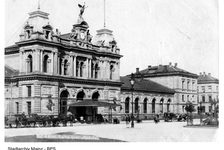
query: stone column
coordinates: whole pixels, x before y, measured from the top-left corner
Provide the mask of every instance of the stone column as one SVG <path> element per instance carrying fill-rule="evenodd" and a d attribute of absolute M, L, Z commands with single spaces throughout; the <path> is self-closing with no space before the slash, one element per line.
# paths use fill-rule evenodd
<path fill-rule="evenodd" d="M 84 64 L 85 68 L 85 72 L 84 70 L 85 74 L 85 76 L 83 77 L 88 78 L 88 66 L 89 68 L 88 63 L 88 58 L 86 58 L 86 60 Z"/>
<path fill-rule="evenodd" d="M 43 50 L 40 50 L 40 63 L 39 61 L 40 67 L 40 71 L 42 74 L 43 70 Z"/>
<path fill-rule="evenodd" d="M 76 76 L 76 55 L 74 55 L 73 68 L 73 72 L 75 78 Z"/>
<path fill-rule="evenodd" d="M 89 78 L 91 78 L 91 74 L 92 66 L 92 59 L 89 59 Z"/>
<path fill-rule="evenodd" d="M 53 63 L 54 69 L 53 73 L 54 75 L 58 74 L 58 53 L 56 51 L 54 54 L 54 59 Z"/>
<path fill-rule="evenodd" d="M 24 52 L 20 51 L 20 72 L 24 72 L 23 69 L 24 68 L 23 65 L 23 61 L 24 61 L 23 57 L 23 53 Z"/>

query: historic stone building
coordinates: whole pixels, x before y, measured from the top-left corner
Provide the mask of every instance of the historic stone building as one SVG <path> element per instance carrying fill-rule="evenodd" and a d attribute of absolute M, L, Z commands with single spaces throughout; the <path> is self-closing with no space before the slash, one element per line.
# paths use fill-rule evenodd
<path fill-rule="evenodd" d="M 132 112 L 132 100 L 133 102 L 133 112 L 135 116 L 139 116 L 142 119 L 152 119 L 154 113 L 155 114 L 162 114 L 166 112 L 174 112 L 175 110 L 174 95 L 175 91 L 162 85 L 157 83 L 150 80 L 142 79 L 135 79 L 135 83 L 132 90 L 130 81 L 130 77 L 126 76 L 125 77 L 121 77 L 121 82 L 123 83 L 121 87 L 121 98 L 122 108 L 123 108 L 121 112 L 123 114 L 131 114 Z"/>
<path fill-rule="evenodd" d="M 171 62 L 169 65 L 149 66 L 145 69 L 140 71 L 139 68 L 136 68 L 136 77 L 141 78 L 142 78 L 153 81 L 171 89 L 175 90 L 174 99 L 172 102 L 174 106 L 175 106 L 173 111 L 176 113 L 185 113 L 185 108 L 186 102 L 190 101 L 194 104 L 196 109 L 197 109 L 197 81 L 198 75 L 189 72 L 184 70 L 177 67 L 177 63 L 176 62 L 173 66 Z"/>
<path fill-rule="evenodd" d="M 218 103 L 219 99 L 219 80 L 213 77 L 212 77 L 210 73 L 206 74 L 205 72 L 200 74 L 198 78 L 198 87 L 197 85 L 198 91 L 198 102 L 201 103 L 199 106 L 201 105 L 202 109 L 202 112 L 210 112 L 214 111 L 215 102 L 216 103 Z"/>
<path fill-rule="evenodd" d="M 81 101 L 99 101 L 107 103 L 120 103 L 120 89 L 121 85 L 120 78 L 120 51 L 114 38 L 111 30 L 105 29 L 98 30 L 96 36 L 90 35 L 88 23 L 82 17 L 85 6 L 81 6 L 77 23 L 73 25 L 71 33 L 61 34 L 58 29 L 54 29 L 48 18 L 49 14 L 44 12 L 39 9 L 33 12 L 29 13 L 29 17 L 20 35 L 20 40 L 13 45 L 5 48 L 5 115 L 22 113 L 29 114 L 34 113 L 42 115 L 51 115 L 66 114 L 69 109 L 78 116 L 85 116 L 85 120 L 92 120 L 94 115 L 98 113 L 108 113 L 109 107 L 72 107 L 74 103 Z"/>

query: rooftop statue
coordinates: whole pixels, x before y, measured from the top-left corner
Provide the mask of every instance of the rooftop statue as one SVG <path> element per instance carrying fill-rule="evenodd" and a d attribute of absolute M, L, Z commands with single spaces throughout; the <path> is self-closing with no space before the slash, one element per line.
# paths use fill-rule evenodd
<path fill-rule="evenodd" d="M 85 2 L 84 5 L 78 4 L 78 5 L 80 9 L 80 11 L 78 21 L 79 24 L 83 22 L 81 21 L 85 21 L 84 20 L 82 16 L 84 12 L 87 7 L 85 6 Z"/>

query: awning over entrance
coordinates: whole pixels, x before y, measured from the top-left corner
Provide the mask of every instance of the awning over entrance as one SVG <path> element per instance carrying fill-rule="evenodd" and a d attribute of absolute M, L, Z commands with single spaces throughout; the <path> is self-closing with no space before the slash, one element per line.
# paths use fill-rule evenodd
<path fill-rule="evenodd" d="M 112 103 L 99 101 L 88 100 L 85 100 L 77 102 L 67 105 L 69 106 L 74 107 L 113 107 L 122 106 L 119 104 Z"/>

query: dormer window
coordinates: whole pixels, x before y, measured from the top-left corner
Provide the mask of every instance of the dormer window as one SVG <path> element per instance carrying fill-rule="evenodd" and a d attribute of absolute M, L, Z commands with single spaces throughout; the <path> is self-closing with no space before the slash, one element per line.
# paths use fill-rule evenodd
<path fill-rule="evenodd" d="M 48 39 L 50 38 L 50 33 L 51 33 L 53 29 L 49 24 L 43 27 L 44 35 L 45 38 Z"/>

